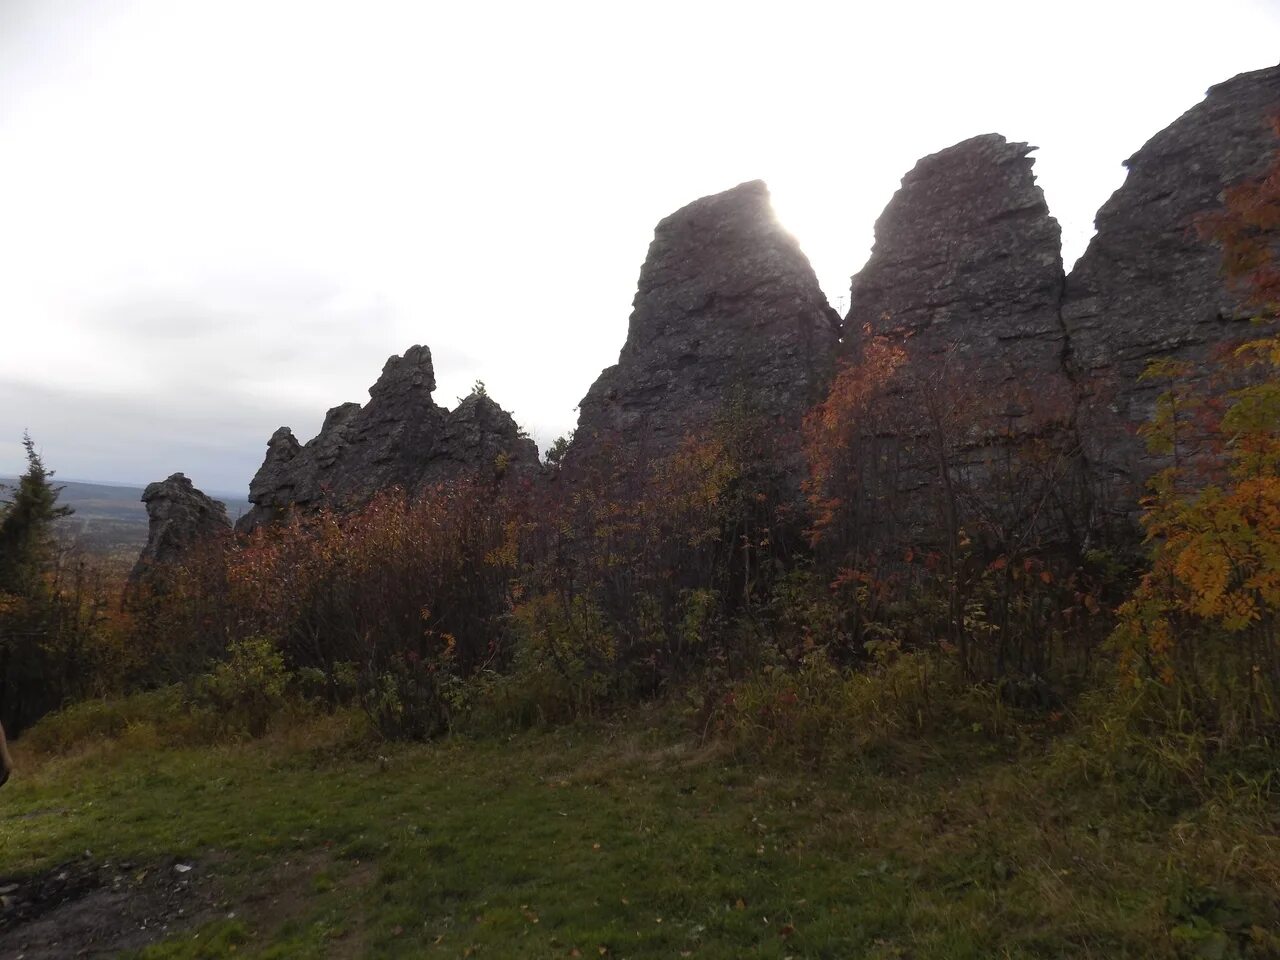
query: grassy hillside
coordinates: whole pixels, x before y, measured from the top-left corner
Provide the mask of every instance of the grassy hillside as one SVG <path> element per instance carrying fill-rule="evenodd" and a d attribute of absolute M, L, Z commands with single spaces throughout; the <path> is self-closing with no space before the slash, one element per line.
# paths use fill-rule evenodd
<path fill-rule="evenodd" d="M 927 742 L 908 739 L 820 769 L 736 755 L 725 741 L 690 736 L 666 706 L 595 726 L 412 746 L 378 744 L 353 714 L 283 723 L 265 740 L 241 746 L 166 746 L 162 728 L 136 718 L 117 741 L 83 741 L 64 717 L 45 721 L 16 750 L 21 773 L 0 795 L 0 886 L 19 901 L 51 876 L 88 877 L 61 907 L 52 894 L 21 918 L 0 911 L 0 957 L 69 956 L 79 949 L 130 946 L 142 957 L 696 957 L 709 958 L 1280 957 L 1280 814 L 1241 778 L 1209 794 L 1167 792 L 1157 801 L 1119 779 L 1094 776 L 1073 735 L 989 737 L 972 730 Z"/>

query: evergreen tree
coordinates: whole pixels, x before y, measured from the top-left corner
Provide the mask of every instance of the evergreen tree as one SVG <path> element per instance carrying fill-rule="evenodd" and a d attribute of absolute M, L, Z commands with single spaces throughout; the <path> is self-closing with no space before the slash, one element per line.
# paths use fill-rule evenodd
<path fill-rule="evenodd" d="M 71 508 L 56 504 L 62 488 L 52 484 L 53 471 L 46 469 L 30 435 L 24 433 L 23 445 L 26 452 L 27 468 L 0 516 L 0 592 L 28 596 L 38 588 L 41 572 L 51 557 L 53 546 L 53 526 L 56 519 L 72 514 Z"/>

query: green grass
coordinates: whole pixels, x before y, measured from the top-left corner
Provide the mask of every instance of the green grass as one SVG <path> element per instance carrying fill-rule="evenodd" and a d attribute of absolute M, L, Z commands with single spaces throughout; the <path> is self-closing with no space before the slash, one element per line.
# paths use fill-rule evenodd
<path fill-rule="evenodd" d="M 1270 931 L 1280 924 L 1280 816 L 1264 799 L 1215 795 L 1170 809 L 1138 802 L 1118 784 L 1090 783 L 1067 774 L 1056 746 L 993 744 L 976 737 L 902 745 L 819 771 L 778 761 L 754 763 L 673 729 L 657 711 L 605 726 L 415 746 L 375 745 L 353 733 L 350 717 L 305 723 L 248 746 L 168 748 L 143 735 L 83 746 L 65 756 L 39 757 L 16 751 L 21 773 L 0 796 L 0 874 L 42 868 L 84 853 L 145 863 L 174 855 L 195 858 L 219 874 L 229 917 L 144 951 L 146 958 L 379 956 L 384 957 L 1016 958 L 1025 957 L 1278 956 Z M 266 890 L 280 900 L 269 908 L 252 905 Z"/>

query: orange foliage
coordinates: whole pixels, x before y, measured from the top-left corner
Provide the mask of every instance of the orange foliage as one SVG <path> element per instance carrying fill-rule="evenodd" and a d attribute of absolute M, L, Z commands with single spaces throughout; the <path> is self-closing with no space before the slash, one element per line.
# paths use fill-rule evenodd
<path fill-rule="evenodd" d="M 881 421 L 877 416 L 876 405 L 883 397 L 892 377 L 905 360 L 905 351 L 882 337 L 872 337 L 868 329 L 864 336 L 865 343 L 860 360 L 842 363 L 832 382 L 827 397 L 813 408 L 804 421 L 803 434 L 809 469 L 805 490 L 812 513 L 812 524 L 809 534 L 811 544 L 815 546 L 831 536 L 843 525 L 846 529 L 856 523 L 862 500 L 873 495 L 872 487 Z"/>
<path fill-rule="evenodd" d="M 1225 272 L 1247 288 L 1250 302 L 1269 313 L 1270 332 L 1231 350 L 1218 379 L 1236 386 L 1213 394 L 1213 382 L 1196 391 L 1178 383 L 1189 371 L 1170 363 L 1155 365 L 1148 375 L 1169 378 L 1173 385 L 1161 396 L 1156 416 L 1145 431 L 1153 450 L 1174 455 L 1172 465 L 1154 478 L 1142 519 L 1153 547 L 1153 567 L 1120 610 L 1121 621 L 1112 639 L 1120 651 L 1123 676 L 1134 685 L 1149 677 L 1176 692 L 1181 702 L 1179 714 L 1213 726 L 1223 739 L 1280 725 L 1280 464 L 1280 333 L 1275 330 L 1275 312 L 1280 300 L 1280 272 L 1275 261 L 1280 230 L 1280 153 L 1262 178 L 1227 189 L 1223 211 L 1201 221 L 1203 233 L 1223 243 Z M 1215 470 L 1202 470 L 1178 457 L 1186 410 L 1215 433 L 1220 458 Z"/>

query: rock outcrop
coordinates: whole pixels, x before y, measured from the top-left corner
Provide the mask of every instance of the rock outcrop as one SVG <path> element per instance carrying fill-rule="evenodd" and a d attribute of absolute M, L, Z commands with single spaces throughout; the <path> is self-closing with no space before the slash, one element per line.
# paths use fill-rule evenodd
<path fill-rule="evenodd" d="M 253 506 L 236 527 L 245 532 L 272 521 L 293 508 L 310 509 L 325 505 L 342 510 L 360 508 L 380 493 L 397 487 L 414 493 L 432 484 L 466 476 L 492 479 L 537 470 L 538 454 L 533 442 L 523 435 L 510 415 L 484 394 L 472 394 L 452 412 L 435 404 L 432 395 L 436 385 L 430 349 L 418 345 L 388 359 L 364 406 L 350 402 L 329 410 L 318 436 L 302 446 L 286 426 L 271 436 L 264 463 L 250 483 L 249 498 Z"/>
<path fill-rule="evenodd" d="M 1247 335 L 1251 311 L 1242 307 L 1242 296 L 1223 281 L 1219 249 L 1196 234 L 1197 217 L 1221 208 L 1223 188 L 1260 173 L 1280 146 L 1268 120 L 1280 111 L 1280 66 L 1239 75 L 1210 89 L 1206 98 L 1152 138 L 1129 160 L 1126 180 L 1096 215 L 1097 234 L 1068 278 L 1062 311 L 1069 340 L 1069 362 L 1081 389 L 1079 426 L 1091 472 L 1113 514 L 1132 515 L 1143 484 L 1164 462 L 1149 455 L 1135 428 L 1150 418 L 1161 385 L 1137 383 L 1147 361 L 1159 358 L 1186 360 L 1201 377 L 1213 370 L 1216 350 Z"/>
<path fill-rule="evenodd" d="M 1059 229 L 1032 174 L 1031 147 L 990 134 L 970 139 L 918 161 L 877 222 L 873 252 L 866 266 L 853 278 L 845 341 L 847 350 L 855 354 L 866 332 L 892 340 L 935 379 L 944 366 L 984 402 L 997 399 L 999 408 L 987 412 L 1012 419 L 1023 431 L 1040 428 L 1047 420 L 1069 418 L 1072 392 L 1062 367 L 1065 334 L 1058 311 L 1063 278 Z"/>
<path fill-rule="evenodd" d="M 933 390 L 937 407 L 969 436 L 955 463 L 973 499 L 1000 500 L 993 493 L 995 459 L 1006 476 L 1032 442 L 1038 470 L 1051 457 L 1056 506 L 1071 513 L 1074 530 L 1132 531 L 1144 483 L 1165 461 L 1148 454 L 1138 428 L 1150 419 L 1162 384 L 1138 382 L 1149 360 L 1167 358 L 1189 362 L 1198 380 L 1216 373 L 1218 352 L 1249 335 L 1254 313 L 1223 278 L 1220 250 L 1195 230 L 1201 215 L 1221 210 L 1224 189 L 1261 173 L 1280 146 L 1270 121 L 1280 110 L 1280 66 L 1238 76 L 1209 90 L 1207 98 L 1153 138 L 1127 162 L 1128 177 L 1097 216 L 1097 234 L 1069 277 L 1063 278 L 1058 229 L 1033 178 L 1028 146 L 991 135 L 973 138 L 919 161 L 877 223 L 873 256 L 853 281 L 843 350 L 858 357 L 868 334 L 885 338 L 905 352 L 892 428 L 909 434 L 923 394 Z M 900 464 L 902 486 L 924 498 L 937 496 L 937 469 L 907 456 Z"/>
<path fill-rule="evenodd" d="M 1222 278 L 1219 251 L 1194 231 L 1198 216 L 1220 208 L 1224 189 L 1262 171 L 1279 145 L 1268 120 L 1280 110 L 1280 66 L 1227 80 L 1128 160 L 1128 179 L 1097 215 L 1097 235 L 1070 276 L 1064 278 L 1059 229 L 1032 174 L 1031 147 L 992 134 L 976 137 L 920 160 L 877 222 L 873 255 L 852 283 L 850 312 L 843 324 L 828 305 L 806 256 L 771 213 L 766 185 L 756 180 L 693 202 L 658 223 L 641 274 L 619 363 L 603 371 L 580 404 L 578 429 L 561 464 L 569 481 L 594 462 L 628 477 L 741 406 L 778 460 L 798 482 L 805 470 L 796 451 L 800 420 L 825 393 L 838 359 L 863 356 L 871 337 L 890 343 L 905 356 L 873 432 L 886 488 L 905 492 L 875 504 L 887 516 L 938 495 L 940 461 L 959 476 L 972 511 L 1012 530 L 1051 521 L 1071 524 L 1073 537 L 1106 524 L 1098 517 L 1134 518 L 1142 483 L 1160 466 L 1137 436 L 1161 387 L 1137 380 L 1151 358 L 1188 360 L 1202 374 L 1212 369 L 1216 350 L 1247 334 L 1250 312 Z M 536 451 L 506 412 L 480 393 L 450 412 L 436 405 L 430 351 L 416 347 L 388 362 L 366 405 L 346 404 L 330 411 L 318 436 L 303 446 L 286 427 L 276 432 L 249 491 L 254 507 L 239 525 L 248 530 L 293 507 L 358 506 L 391 486 L 413 490 L 450 477 L 535 469 Z M 948 431 L 946 452 L 927 442 Z"/>
<path fill-rule="evenodd" d="M 435 483 L 480 470 L 493 471 L 511 469 L 526 472 L 538 464 L 538 452 L 532 440 L 523 434 L 511 415 L 484 393 L 472 393 L 446 414 L 432 456 L 423 473 L 423 482 Z"/>
<path fill-rule="evenodd" d="M 141 499 L 146 505 L 149 520 L 148 539 L 130 575 L 130 583 L 136 585 L 162 576 L 165 569 L 186 559 L 201 546 L 213 544 L 230 535 L 232 528 L 223 503 L 209 497 L 201 491 L 182 473 L 175 473 L 163 481 L 151 483 L 145 489 Z"/>
<path fill-rule="evenodd" d="M 760 421 L 794 429 L 806 409 L 819 397 L 835 360 L 840 319 L 829 306 L 808 261 L 794 238 L 775 221 L 765 183 L 756 180 L 692 203 L 659 222 L 642 268 L 627 337 L 617 364 L 605 370 L 581 402 L 578 428 L 565 467 L 587 462 L 609 447 L 641 460 L 670 453 L 686 435 L 709 425 L 731 399 L 739 396 Z"/>
<path fill-rule="evenodd" d="M 889 345 L 903 357 L 876 412 L 877 459 L 892 463 L 893 476 L 884 478 L 878 511 L 915 530 L 935 523 L 941 491 L 937 459 L 944 448 L 957 499 L 1010 533 L 1046 521 L 1043 487 L 1053 486 L 1055 496 L 1071 487 L 1066 474 L 1074 471 L 1074 391 L 1063 365 L 1066 339 L 1059 312 L 1063 276 L 1059 228 L 1032 173 L 1031 147 L 990 133 L 970 139 L 924 158 L 911 170 L 877 222 L 873 252 L 866 266 L 853 279 L 843 347 L 851 359 L 861 357 L 870 336 Z"/>

